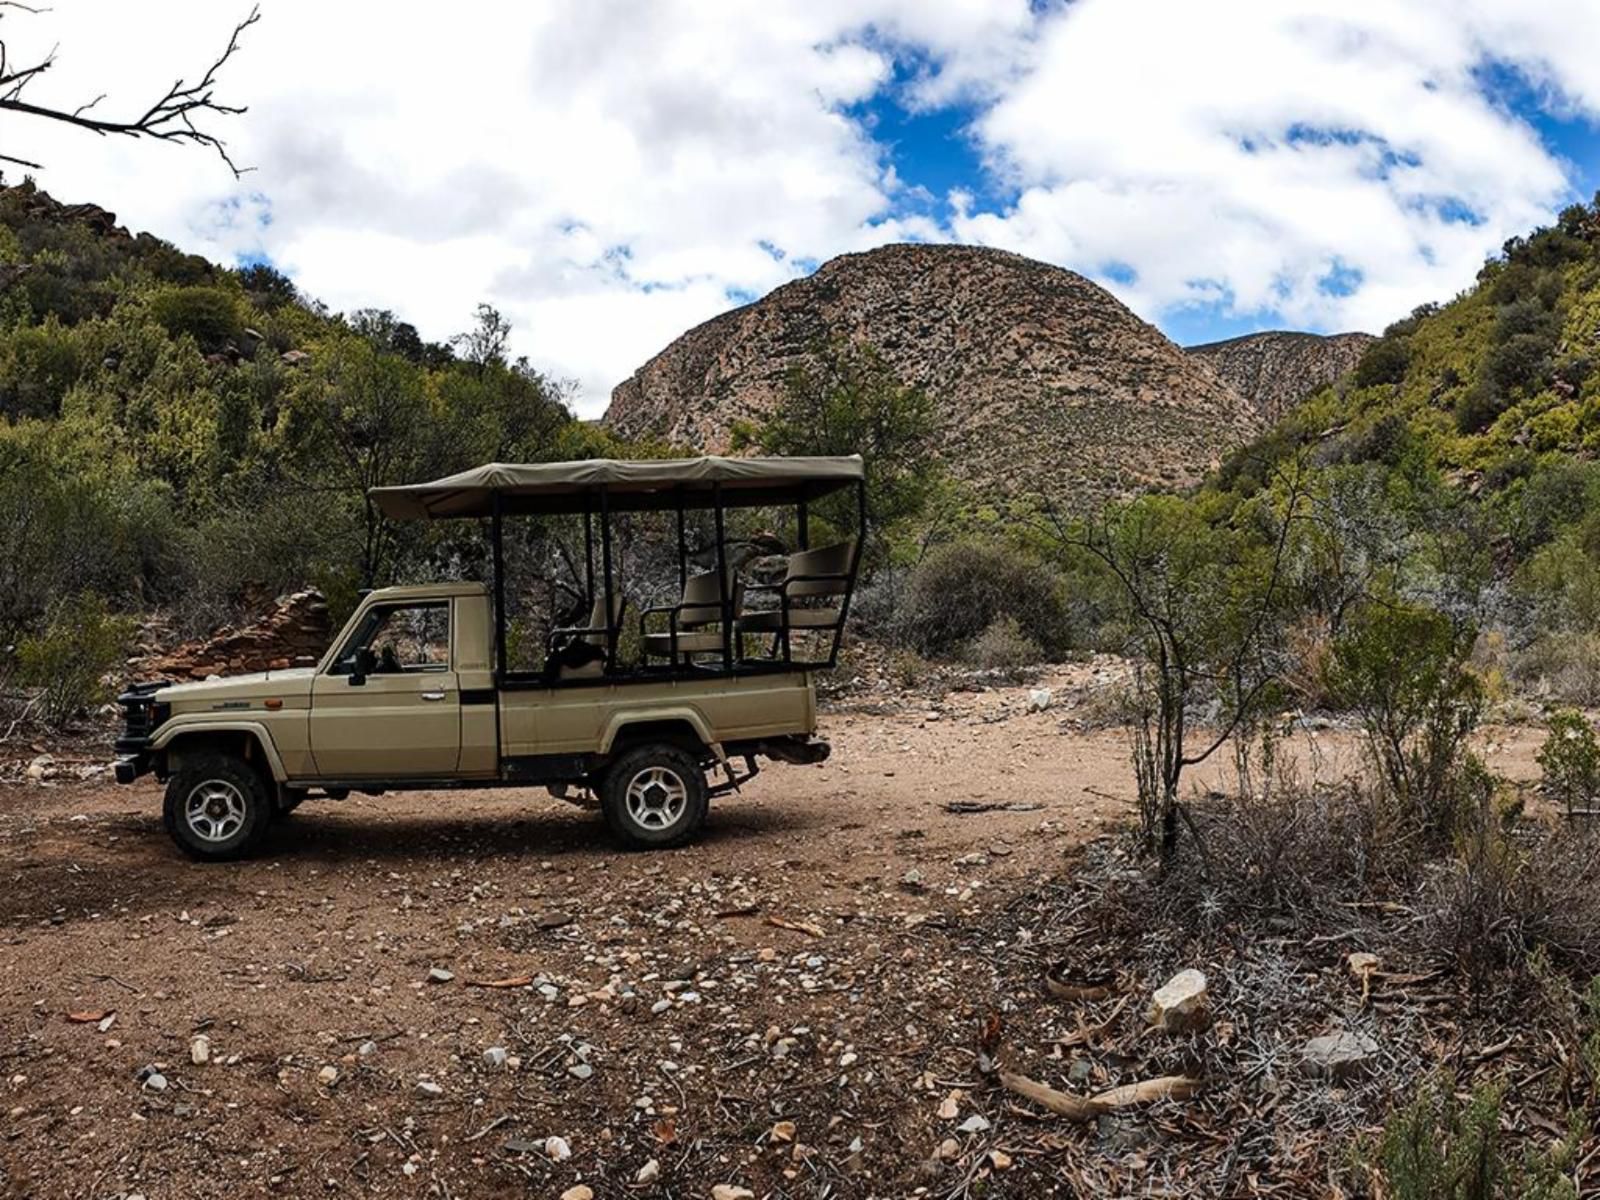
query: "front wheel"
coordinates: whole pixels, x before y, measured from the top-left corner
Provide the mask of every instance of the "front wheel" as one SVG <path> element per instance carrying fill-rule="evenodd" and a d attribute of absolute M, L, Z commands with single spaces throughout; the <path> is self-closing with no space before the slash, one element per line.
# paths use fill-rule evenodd
<path fill-rule="evenodd" d="M 271 795 L 261 776 L 242 760 L 224 753 L 205 753 L 186 758 L 168 783 L 164 804 L 164 825 L 176 844 L 191 857 L 209 862 L 241 858 L 253 850 L 264 835 L 272 819 Z"/>
<path fill-rule="evenodd" d="M 681 748 L 666 744 L 649 744 L 632 749 L 619 756 L 606 773 L 601 786 L 601 806 L 609 827 L 620 840 L 634 848 L 667 848 L 685 844 L 703 825 L 707 815 L 708 799 L 705 777 L 696 758 Z"/>

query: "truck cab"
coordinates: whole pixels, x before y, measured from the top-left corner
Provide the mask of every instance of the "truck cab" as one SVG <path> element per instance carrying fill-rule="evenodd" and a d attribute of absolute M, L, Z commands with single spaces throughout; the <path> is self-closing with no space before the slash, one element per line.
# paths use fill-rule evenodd
<path fill-rule="evenodd" d="M 548 509 L 582 500 L 587 533 L 594 513 L 602 519 L 600 569 L 585 571 L 593 602 L 588 623 L 552 632 L 543 670 L 515 671 L 507 658 L 502 527 L 507 498 L 527 496 L 503 464 L 480 469 L 482 493 L 466 515 L 491 514 L 496 570 L 492 583 L 458 582 L 386 588 L 367 593 L 316 666 L 199 682 L 138 684 L 119 698 L 126 718 L 115 775 L 124 784 L 151 772 L 167 784 L 163 821 L 178 847 L 199 859 L 235 859 L 257 849 L 271 824 L 309 798 L 401 790 L 542 785 L 562 797 L 596 802 L 615 835 L 631 847 L 672 846 L 692 838 L 706 818 L 709 801 L 755 775 L 763 758 L 791 763 L 822 762 L 829 747 L 817 738 L 813 671 L 834 663 L 859 555 L 859 541 L 812 549 L 803 531 L 768 604 L 746 610 L 743 586 L 689 575 L 682 533 L 682 506 L 708 500 L 718 512 L 717 580 L 736 580 L 722 557 L 723 470 L 745 481 L 743 501 L 798 496 L 802 531 L 809 499 L 860 478 L 860 459 L 657 460 L 647 463 L 540 464 L 532 469 Z M 681 601 L 638 614 L 642 662 L 625 663 L 619 651 L 625 610 L 611 564 L 609 519 L 630 506 L 661 508 L 664 496 L 678 506 Z M 387 491 L 399 515 L 441 493 L 461 507 L 462 479 Z M 765 488 L 748 484 L 752 462 L 769 464 Z M 807 657 L 799 646 L 822 635 L 827 655 Z M 567 490 L 548 491 L 562 467 L 570 468 Z"/>

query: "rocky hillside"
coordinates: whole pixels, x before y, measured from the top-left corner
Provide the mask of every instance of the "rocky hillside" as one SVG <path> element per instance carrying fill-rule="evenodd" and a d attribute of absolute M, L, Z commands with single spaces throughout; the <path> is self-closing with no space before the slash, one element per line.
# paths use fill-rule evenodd
<path fill-rule="evenodd" d="M 1081 511 L 1109 497 L 1152 486 L 1185 486 L 1264 426 L 1256 408 L 1097 285 L 1071 272 L 1004 251 L 949 245 L 894 245 L 830 260 L 812 275 L 785 285 L 758 302 L 722 315 L 684 334 L 615 389 L 605 423 L 622 437 L 657 437 L 699 449 L 725 449 L 734 421 L 759 417 L 780 399 L 786 374 L 829 338 L 870 343 L 903 379 L 927 389 L 940 405 L 946 462 L 958 476 L 1017 495 L 1042 491 Z"/>
<path fill-rule="evenodd" d="M 1300 401 L 1353 369 L 1374 336 L 1363 333 L 1345 333 L 1326 336 L 1300 332 L 1268 331 L 1188 348 L 1188 353 L 1208 363 L 1225 383 L 1253 404 L 1265 420 L 1275 420 Z"/>

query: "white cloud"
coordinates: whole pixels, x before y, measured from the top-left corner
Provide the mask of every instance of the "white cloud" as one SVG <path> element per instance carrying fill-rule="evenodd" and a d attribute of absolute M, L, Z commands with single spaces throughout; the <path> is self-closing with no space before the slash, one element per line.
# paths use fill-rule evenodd
<path fill-rule="evenodd" d="M 1211 302 L 1221 287 L 1237 312 L 1273 311 L 1289 322 L 1326 327 L 1379 327 L 1418 302 L 1447 297 L 1469 281 L 1487 250 L 1542 219 L 1567 192 L 1567 179 L 1532 129 L 1482 94 L 1474 73 L 1490 44 L 1501 54 L 1512 41 L 1488 34 L 1517 24 L 1504 13 L 1462 19 L 1456 6 L 1218 0 L 1196 6 L 1145 0 L 1082 0 L 1044 22 L 1032 69 L 979 119 L 978 129 L 996 167 L 1021 193 L 1004 212 L 978 212 L 955 219 L 957 235 L 1023 249 L 1092 270 L 1111 261 L 1131 267 L 1138 278 L 1120 290 L 1141 312 L 1154 316 L 1190 301 Z M 1337 268 L 1360 273 L 1361 284 L 1352 295 L 1332 294 L 1318 284 Z M 1439 205 L 1446 197 L 1478 214 L 1477 226 L 1445 220 Z"/>
<path fill-rule="evenodd" d="M 436 339 L 463 327 L 479 299 L 497 303 L 515 322 L 515 346 L 555 375 L 579 380 L 586 414 L 603 409 L 610 386 L 689 325 L 793 277 L 800 263 L 907 237 L 984 240 L 1095 274 L 1117 265 L 1115 291 L 1153 319 L 1201 302 L 1320 327 L 1378 327 L 1420 301 L 1452 295 L 1503 238 L 1547 218 L 1569 187 L 1560 163 L 1529 126 L 1479 89 L 1486 54 L 1513 61 L 1563 112 L 1600 115 L 1600 11 L 1592 3 L 1467 0 L 1399 5 L 1368 0 L 1084 0 L 1038 11 L 1025 0 L 546 0 L 528 4 L 465 0 L 449 5 L 263 0 L 263 17 L 223 76 L 222 97 L 250 103 L 250 114 L 222 125 L 236 158 L 257 168 L 239 184 L 202 151 L 110 141 L 12 117 L 0 123 L 6 153 L 46 162 L 41 182 L 64 199 L 103 202 L 128 223 L 222 258 L 262 250 L 333 307 L 389 306 Z M 34 97 L 74 103 L 107 90 L 106 112 L 124 111 L 212 55 L 247 2 L 58 0 L 50 12 L 4 18 L 14 53 L 61 43 L 61 59 Z M 921 213 L 915 162 L 894 165 L 852 108 L 892 88 L 908 109 L 961 104 L 992 178 L 965 180 L 944 227 Z M 1479 214 L 1476 226 L 1442 219 L 1444 200 Z M 1333 273 L 1361 281 L 1349 296 L 1318 286 Z M 1015 198 L 1001 206 L 985 200 L 997 180 Z"/>

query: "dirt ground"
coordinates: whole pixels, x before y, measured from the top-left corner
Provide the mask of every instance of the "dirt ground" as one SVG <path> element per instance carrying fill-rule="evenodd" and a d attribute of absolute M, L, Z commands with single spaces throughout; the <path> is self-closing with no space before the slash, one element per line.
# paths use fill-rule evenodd
<path fill-rule="evenodd" d="M 1014 1106 L 981 1088 L 973 1067 L 975 1026 L 995 1000 L 996 958 L 1019 949 L 985 939 L 1010 897 L 1067 869 L 1078 847 L 1131 815 L 1126 733 L 1083 728 L 1074 708 L 1095 682 L 1082 673 L 1040 681 L 1063 699 L 1029 713 L 1027 687 L 837 704 L 824 721 L 835 757 L 818 767 L 775 767 L 714 807 L 704 838 L 682 851 L 629 855 L 613 848 L 598 817 L 536 791 L 415 793 L 309 802 L 275 829 L 264 854 L 246 863 L 201 867 L 181 857 L 160 829 L 158 784 L 120 788 L 102 780 L 0 785 L 0 1196 L 181 1198 L 230 1195 L 563 1196 L 710 1197 L 717 1184 L 777 1197 L 951 1195 L 1042 1195 Z M 1513 779 L 1533 778 L 1539 730 L 1493 729 L 1484 740 L 1493 766 Z M 1292 739 L 1298 760 L 1328 776 L 1354 765 L 1354 737 L 1326 729 Z"/>

